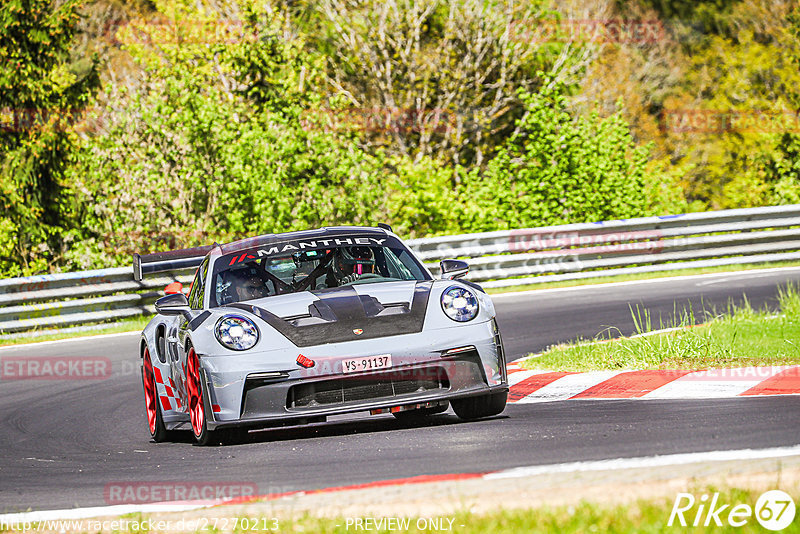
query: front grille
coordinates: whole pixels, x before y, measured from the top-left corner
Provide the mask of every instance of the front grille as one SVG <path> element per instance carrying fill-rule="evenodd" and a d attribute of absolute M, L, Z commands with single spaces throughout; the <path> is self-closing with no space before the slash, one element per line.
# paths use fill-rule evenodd
<path fill-rule="evenodd" d="M 432 391 L 449 389 L 449 383 L 445 370 L 439 366 L 366 375 L 357 375 L 329 380 L 295 385 L 288 391 L 287 408 L 304 408 L 348 403 L 369 400 L 390 399 L 397 396 L 415 393 L 424 393 Z"/>

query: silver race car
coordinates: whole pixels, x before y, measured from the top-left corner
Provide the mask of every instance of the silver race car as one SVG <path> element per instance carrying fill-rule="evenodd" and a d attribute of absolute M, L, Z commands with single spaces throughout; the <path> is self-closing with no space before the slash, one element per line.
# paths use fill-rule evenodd
<path fill-rule="evenodd" d="M 255 237 L 227 244 L 145 255 L 134 254 L 134 277 L 197 266 L 196 275 L 186 295 L 173 283 L 171 293 L 156 300 L 157 314 L 142 332 L 140 351 L 145 405 L 151 437 L 157 442 L 171 439 L 176 429 L 190 428 L 201 445 L 239 438 L 251 428 L 324 422 L 328 416 L 363 411 L 394 414 L 398 418 L 414 419 L 445 411 L 450 405 L 460 418 L 471 419 L 501 414 L 506 405 L 508 389 L 504 352 L 492 302 L 478 285 L 460 279 L 469 271 L 465 261 L 442 260 L 440 280 L 435 278 L 386 224 L 378 228 L 340 227 Z"/>

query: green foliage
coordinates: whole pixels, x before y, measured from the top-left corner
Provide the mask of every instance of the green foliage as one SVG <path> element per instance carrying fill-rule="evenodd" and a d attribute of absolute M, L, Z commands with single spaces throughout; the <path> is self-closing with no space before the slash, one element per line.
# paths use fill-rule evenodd
<path fill-rule="evenodd" d="M 109 261 L 100 251 L 112 249 L 118 262 L 127 262 L 131 251 L 150 252 L 161 249 L 332 224 L 373 224 L 376 213 L 373 208 L 382 198 L 376 181 L 379 157 L 362 152 L 352 141 L 314 127 L 316 116 L 305 112 L 303 105 L 314 102 L 315 94 L 304 94 L 288 73 L 304 69 L 308 73 L 314 69 L 299 56 L 301 43 L 288 42 L 279 34 L 282 21 L 277 13 L 247 2 L 241 31 L 245 38 L 232 42 L 207 43 L 202 22 L 191 26 L 199 34 L 183 35 L 181 41 L 159 41 L 147 25 L 134 26 L 118 37 L 126 39 L 132 56 L 143 66 L 145 81 L 135 93 L 112 98 L 112 107 L 126 111 L 111 114 L 109 131 L 89 143 L 82 166 L 75 171 L 75 180 L 80 182 L 95 233 L 73 249 L 70 258 L 78 268 L 101 265 Z M 195 21 L 214 23 L 190 7 L 170 4 L 161 8 L 168 17 L 179 8 Z M 133 40 L 134 34 L 150 38 Z M 179 19 L 167 19 L 179 27 Z"/>
<path fill-rule="evenodd" d="M 799 103 L 800 74 L 790 56 L 775 45 L 782 41 L 762 43 L 756 41 L 752 32 L 743 30 L 734 37 L 715 36 L 708 47 L 693 58 L 695 68 L 686 80 L 695 87 L 703 88 L 701 93 L 706 109 L 715 110 L 718 118 L 737 117 L 730 111 L 737 111 L 741 118 L 737 125 L 724 126 L 713 121 L 708 124 L 708 131 L 691 136 L 691 146 L 687 147 L 687 158 L 699 163 L 690 173 L 693 196 L 708 199 L 713 207 L 728 208 L 772 204 L 777 193 L 771 189 L 780 182 L 786 185 L 783 174 L 791 168 L 791 139 L 777 150 L 782 135 L 780 117 Z M 792 44 L 787 35 L 782 33 L 786 45 Z"/>
<path fill-rule="evenodd" d="M 128 264 L 130 251 L 149 252 L 322 225 L 390 223 L 403 236 L 415 237 L 683 212 L 700 209 L 800 203 L 800 132 L 787 128 L 764 131 L 743 128 L 697 131 L 670 130 L 662 112 L 674 110 L 781 114 L 800 108 L 800 7 L 770 0 L 624 0 L 612 4 L 457 0 L 331 0 L 290 2 L 278 0 L 164 1 L 104 4 L 105 0 L 8 0 L 0 6 L 0 256 L 0 276 Z M 656 40 L 608 42 L 575 38 L 571 20 L 656 20 Z M 95 58 L 79 57 L 83 50 L 98 50 L 107 62 L 101 71 Z M 92 93 L 102 71 L 104 88 L 95 107 Z"/>
<path fill-rule="evenodd" d="M 700 3 L 680 20 L 666 21 L 683 53 L 677 56 L 673 69 L 682 69 L 683 75 L 668 92 L 663 103 L 668 117 L 671 110 L 688 112 L 696 124 L 683 123 L 687 128 L 672 130 L 669 120 L 665 124 L 663 144 L 675 168 L 684 167 L 683 183 L 688 201 L 715 209 L 739 208 L 792 202 L 798 195 L 800 185 L 791 175 L 794 159 L 791 139 L 797 130 L 796 110 L 800 104 L 800 77 L 797 60 L 800 43 L 797 32 L 792 31 L 790 4 L 755 0 L 751 2 L 731 1 Z"/>
<path fill-rule="evenodd" d="M 546 82 L 539 93 L 521 94 L 526 113 L 517 125 L 517 131 L 488 164 L 485 173 L 475 169 L 469 173 L 464 184 L 462 197 L 471 199 L 464 209 L 465 226 L 475 229 L 517 228 L 587 221 L 597 221 L 646 215 L 648 211 L 648 200 L 644 195 L 649 147 L 635 147 L 627 124 L 619 112 L 602 120 L 595 112 L 587 117 L 572 117 L 568 111 L 563 85 Z"/>
<path fill-rule="evenodd" d="M 429 158 L 424 158 L 419 162 L 412 162 L 406 158 L 395 158 L 392 162 L 392 179 L 388 180 L 389 192 L 387 211 L 395 232 L 401 235 L 412 237 L 421 237 L 439 234 L 457 233 L 462 230 L 458 225 L 458 215 L 463 208 L 453 187 L 454 170 Z"/>
<path fill-rule="evenodd" d="M 779 138 L 774 149 L 762 155 L 761 164 L 764 170 L 764 182 L 768 190 L 767 203 L 772 204 L 789 204 L 800 203 L 800 130 L 800 117 L 797 111 L 800 107 L 800 93 L 795 85 L 790 93 L 793 98 L 789 105 L 793 107 L 795 120 L 790 131 L 783 133 Z M 794 10 L 789 13 L 787 20 L 789 24 L 787 41 L 796 45 L 800 42 L 800 6 L 795 6 Z M 800 46 L 794 46 L 790 59 L 795 69 L 800 69 Z"/>
<path fill-rule="evenodd" d="M 59 254 L 63 237 L 69 226 L 74 224 L 72 203 L 63 183 L 63 175 L 75 148 L 76 141 L 70 127 L 86 106 L 97 83 L 96 63 L 92 60 L 70 62 L 69 51 L 76 25 L 79 0 L 72 0 L 55 4 L 47 0 L 7 0 L 0 7 L 0 107 L 4 115 L 0 132 L 0 273 L 16 275 L 47 270 Z"/>
<path fill-rule="evenodd" d="M 571 66 L 580 54 L 561 43 L 536 41 L 530 32 L 550 10 L 547 2 L 536 0 L 526 2 L 466 0 L 368 0 L 361 2 L 342 0 L 320 0 L 315 31 L 308 36 L 314 44 L 315 53 L 323 55 L 332 93 L 347 96 L 351 105 L 371 116 L 374 126 L 361 131 L 362 140 L 369 146 L 383 147 L 389 154 L 410 157 L 419 162 L 424 156 L 452 165 L 480 165 L 511 132 L 523 106 L 516 95 L 518 89 L 535 90 L 540 82 L 536 70 L 551 70 L 559 57 Z"/>

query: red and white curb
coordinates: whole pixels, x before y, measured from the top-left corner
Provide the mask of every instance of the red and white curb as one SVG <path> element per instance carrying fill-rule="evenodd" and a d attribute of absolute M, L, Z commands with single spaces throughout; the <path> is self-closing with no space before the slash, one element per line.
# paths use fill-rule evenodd
<path fill-rule="evenodd" d="M 800 394 L 800 366 L 751 367 L 724 369 L 709 369 L 700 371 L 668 370 L 567 372 L 556 372 L 540 370 L 526 370 L 517 363 L 507 365 L 510 389 L 509 402 L 518 404 L 583 399 L 689 399 L 720 398 Z"/>
<path fill-rule="evenodd" d="M 61 510 L 36 511 L 0 515 L 0 524 L 17 524 L 32 522 L 84 519 L 115 516 L 134 513 L 164 513 L 190 511 L 222 505 L 244 504 L 259 501 L 272 501 L 288 498 L 301 498 L 306 495 L 412 484 L 459 481 L 472 479 L 493 480 L 522 478 L 551 474 L 619 470 L 683 465 L 701 463 L 731 461 L 748 461 L 760 459 L 773 459 L 800 456 L 800 445 L 760 449 L 727 450 L 652 456 L 517 467 L 498 471 L 456 474 L 426 475 L 408 478 L 387 480 L 347 486 L 333 487 L 317 490 L 259 495 L 225 500 L 191 501 L 163 503 L 122 505 Z"/>

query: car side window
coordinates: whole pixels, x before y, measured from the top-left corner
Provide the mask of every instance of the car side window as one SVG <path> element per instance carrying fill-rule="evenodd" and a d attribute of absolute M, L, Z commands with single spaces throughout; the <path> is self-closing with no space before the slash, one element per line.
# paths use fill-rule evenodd
<path fill-rule="evenodd" d="M 207 257 L 198 269 L 194 281 L 193 280 L 191 291 L 188 300 L 191 309 L 203 309 L 204 304 L 205 282 L 209 261 Z"/>

